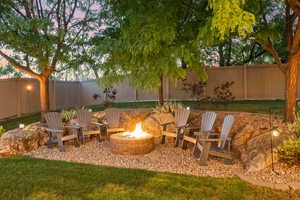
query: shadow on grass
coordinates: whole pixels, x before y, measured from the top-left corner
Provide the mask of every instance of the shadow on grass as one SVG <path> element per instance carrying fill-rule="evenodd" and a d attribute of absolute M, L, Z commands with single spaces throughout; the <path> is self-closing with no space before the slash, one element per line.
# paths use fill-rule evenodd
<path fill-rule="evenodd" d="M 166 173 L 161 173 L 135 169 L 131 169 L 97 166 L 59 161 L 52 161 L 32 158 L 31 157 L 19 157 L 0 159 L 0 199 L 7 200 L 64 200 L 68 199 L 77 200 L 96 200 L 101 199 L 114 200 L 132 200 L 139 199 L 168 200 L 172 199 L 176 200 L 197 199 L 214 200 L 218 199 L 227 200 L 258 200 L 271 199 L 275 200 L 290 199 L 289 193 L 269 189 L 261 187 L 255 187 L 237 178 L 230 178 L 220 179 L 204 177 L 197 177 Z"/>

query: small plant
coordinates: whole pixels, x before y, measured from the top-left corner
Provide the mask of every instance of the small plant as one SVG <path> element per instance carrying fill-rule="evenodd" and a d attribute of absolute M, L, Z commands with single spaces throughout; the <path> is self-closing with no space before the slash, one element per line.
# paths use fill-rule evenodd
<path fill-rule="evenodd" d="M 168 102 L 163 105 L 161 106 L 158 106 L 155 108 L 153 110 L 154 113 L 176 113 L 174 112 L 178 109 L 181 109 L 185 107 L 183 105 L 179 103 Z"/>
<path fill-rule="evenodd" d="M 300 118 L 299 113 L 298 111 L 296 119 L 293 123 L 289 124 L 288 125 L 288 130 L 292 133 L 294 133 L 299 139 L 300 137 Z"/>
<path fill-rule="evenodd" d="M 105 88 L 103 92 L 105 95 L 105 101 L 114 101 L 116 99 L 117 91 L 116 89 L 112 88 Z"/>
<path fill-rule="evenodd" d="M 227 104 L 231 101 L 235 99 L 231 91 L 231 88 L 234 83 L 233 81 L 228 81 L 226 82 L 216 86 L 214 89 L 214 96 L 210 97 L 210 96 L 207 97 L 202 99 L 202 101 L 207 102 L 214 103 L 218 103 Z"/>
<path fill-rule="evenodd" d="M 72 109 L 73 110 L 62 110 L 61 113 L 62 119 L 64 123 L 65 121 L 65 123 L 70 121 L 76 118 L 76 112 L 77 114 L 76 110 Z"/>
<path fill-rule="evenodd" d="M 280 160 L 290 165 L 300 165 L 300 139 L 296 139 L 298 140 L 291 140 L 285 141 L 282 145 L 278 150 L 278 152 L 279 160 Z"/>
<path fill-rule="evenodd" d="M 4 126 L 0 126 L 0 136 L 2 136 L 5 131 L 6 130 L 2 127 Z"/>
<path fill-rule="evenodd" d="M 105 96 L 104 102 L 104 106 L 107 107 L 111 106 L 111 104 L 115 101 L 117 93 L 117 90 L 113 88 L 105 88 L 103 92 Z"/>
<path fill-rule="evenodd" d="M 231 88 L 234 83 L 233 81 L 230 82 L 228 81 L 215 87 L 214 90 L 215 97 L 217 101 L 229 101 L 234 100 L 235 97 L 233 95 L 231 91 Z"/>
<path fill-rule="evenodd" d="M 110 106 L 113 102 L 114 101 L 115 101 L 117 93 L 117 90 L 113 88 L 106 88 L 103 90 L 104 96 L 104 103 L 103 103 L 105 107 L 106 107 Z M 94 94 L 93 97 L 94 101 L 95 100 L 101 99 L 101 95 L 99 94 Z"/>
<path fill-rule="evenodd" d="M 205 91 L 206 86 L 207 88 L 207 82 L 204 82 L 200 81 L 196 83 L 183 83 L 183 89 L 186 93 L 187 92 L 191 94 L 191 97 L 195 97 L 197 100 L 201 100 L 199 99 L 203 98 Z"/>

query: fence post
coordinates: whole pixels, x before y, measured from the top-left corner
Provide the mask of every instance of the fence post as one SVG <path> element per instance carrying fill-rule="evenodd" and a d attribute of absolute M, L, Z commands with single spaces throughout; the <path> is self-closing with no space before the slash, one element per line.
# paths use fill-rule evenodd
<path fill-rule="evenodd" d="M 138 101 L 138 91 L 139 90 L 135 89 L 135 101 Z"/>
<path fill-rule="evenodd" d="M 53 102 L 53 110 L 56 110 L 57 107 L 56 102 L 56 80 L 54 80 L 52 81 L 53 85 L 52 83 L 53 91 L 52 89 L 53 94 L 53 98 L 52 96 Z"/>
<path fill-rule="evenodd" d="M 21 100 L 22 92 L 22 85 L 20 83 L 20 79 L 15 79 L 16 87 L 17 104 L 17 115 L 19 118 L 22 114 L 22 107 L 21 109 L 22 103 L 22 98 Z"/>
<path fill-rule="evenodd" d="M 248 88 L 247 85 L 247 65 L 244 65 L 243 68 L 243 95 L 244 99 L 247 99 L 248 97 L 247 91 L 248 93 L 247 88 Z"/>
<path fill-rule="evenodd" d="M 169 86 L 170 88 L 169 79 L 167 76 L 164 76 L 164 81 L 163 81 L 165 86 L 164 91 L 165 89 L 165 93 L 164 96 L 165 94 L 165 99 L 168 100 L 170 99 L 170 95 L 169 88 L 170 90 Z"/>

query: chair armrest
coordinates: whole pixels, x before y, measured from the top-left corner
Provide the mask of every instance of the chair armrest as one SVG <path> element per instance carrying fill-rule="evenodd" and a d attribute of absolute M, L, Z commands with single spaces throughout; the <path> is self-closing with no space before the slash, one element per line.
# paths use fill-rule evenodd
<path fill-rule="evenodd" d="M 183 128 L 187 128 L 188 126 L 188 124 L 185 125 L 176 127 L 178 129 Z"/>
<path fill-rule="evenodd" d="M 81 128 L 80 125 L 66 125 L 68 126 L 63 126 L 64 128 L 73 129 L 77 129 Z"/>
<path fill-rule="evenodd" d="M 171 124 L 175 124 L 175 122 L 169 122 L 165 123 L 159 125 L 162 126 L 163 126 L 163 127 Z"/>
<path fill-rule="evenodd" d="M 44 127 L 42 127 L 42 130 L 45 130 L 52 133 L 62 133 L 65 131 L 62 130 L 52 129 Z"/>
<path fill-rule="evenodd" d="M 196 129 L 200 129 L 200 127 L 194 127 L 188 126 L 190 127 L 186 127 L 186 129 L 192 130 Z"/>
<path fill-rule="evenodd" d="M 91 122 L 91 124 L 96 125 L 100 127 L 103 126 L 107 126 L 107 124 L 95 122 Z"/>

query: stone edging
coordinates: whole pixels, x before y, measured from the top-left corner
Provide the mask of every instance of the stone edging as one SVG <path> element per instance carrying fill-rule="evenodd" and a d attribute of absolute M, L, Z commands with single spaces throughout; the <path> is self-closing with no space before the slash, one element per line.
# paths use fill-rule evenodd
<path fill-rule="evenodd" d="M 283 190 L 284 191 L 293 189 L 294 190 L 300 190 L 300 182 L 292 182 L 288 184 L 281 184 L 269 183 L 257 180 L 251 177 L 243 175 L 243 174 L 238 172 L 234 174 L 243 180 L 252 184 L 256 185 L 270 188 L 279 190 Z"/>

